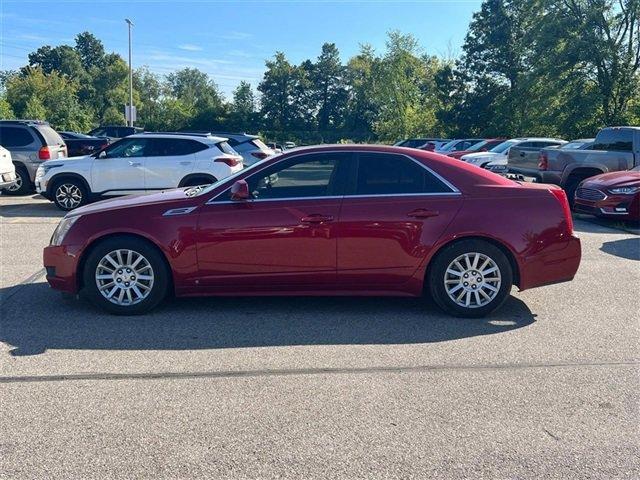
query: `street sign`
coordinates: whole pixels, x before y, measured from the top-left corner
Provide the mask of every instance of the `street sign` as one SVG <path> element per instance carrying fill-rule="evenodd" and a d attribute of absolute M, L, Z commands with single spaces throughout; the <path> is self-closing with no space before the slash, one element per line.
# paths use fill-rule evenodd
<path fill-rule="evenodd" d="M 133 106 L 125 105 L 125 117 L 127 121 L 130 125 L 137 120 L 137 111 L 135 106 Z"/>

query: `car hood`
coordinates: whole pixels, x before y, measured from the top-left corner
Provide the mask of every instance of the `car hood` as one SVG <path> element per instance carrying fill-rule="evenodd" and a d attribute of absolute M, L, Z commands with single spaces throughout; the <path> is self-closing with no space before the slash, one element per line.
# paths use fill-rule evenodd
<path fill-rule="evenodd" d="M 186 189 L 182 188 L 171 189 L 155 193 L 131 195 L 109 199 L 90 204 L 73 210 L 68 216 L 84 215 L 101 212 L 109 210 L 129 208 L 145 205 L 173 202 L 188 198 L 185 193 Z"/>
<path fill-rule="evenodd" d="M 464 160 L 479 160 L 492 159 L 496 159 L 500 154 L 493 152 L 481 152 L 476 153 L 473 153 L 465 155 L 461 158 Z"/>
<path fill-rule="evenodd" d="M 598 175 L 585 180 L 584 185 L 588 185 L 592 187 L 611 187 L 635 185 L 640 185 L 640 171 L 621 171 L 619 172 L 612 172 Z"/>
<path fill-rule="evenodd" d="M 74 162 L 86 160 L 92 161 L 94 159 L 89 155 L 84 155 L 82 156 L 67 157 L 63 158 L 54 160 L 46 160 L 42 165 L 53 166 L 60 166 L 65 165 L 66 162 Z"/>

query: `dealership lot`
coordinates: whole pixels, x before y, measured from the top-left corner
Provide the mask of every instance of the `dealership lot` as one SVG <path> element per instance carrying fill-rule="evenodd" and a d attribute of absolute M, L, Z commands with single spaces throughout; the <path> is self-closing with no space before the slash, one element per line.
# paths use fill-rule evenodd
<path fill-rule="evenodd" d="M 633 478 L 640 476 L 638 369 L 640 274 L 640 236 L 577 218 L 576 230 L 582 241 L 583 260 L 575 281 L 513 294 L 503 309 L 486 319 L 469 321 L 445 316 L 429 303 L 412 299 L 307 298 L 184 299 L 173 301 L 144 317 L 112 317 L 82 301 L 62 297 L 46 286 L 40 255 L 62 213 L 42 198 L 0 196 L 1 239 L 0 318 L 0 477 L 190 477 L 198 474 L 239 478 L 310 477 L 466 478 L 531 476 Z"/>

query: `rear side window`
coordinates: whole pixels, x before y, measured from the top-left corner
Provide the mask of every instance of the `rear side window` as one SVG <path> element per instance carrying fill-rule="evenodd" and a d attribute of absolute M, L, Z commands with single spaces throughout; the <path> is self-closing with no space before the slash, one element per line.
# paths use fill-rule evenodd
<path fill-rule="evenodd" d="M 36 127 L 37 131 L 43 136 L 47 145 L 59 145 L 64 143 L 62 138 L 54 129 L 47 125 L 43 125 Z"/>
<path fill-rule="evenodd" d="M 355 191 L 351 195 L 389 195 L 435 193 L 449 193 L 453 191 L 433 174 L 412 160 L 404 156 L 388 154 L 359 154 Z"/>
<path fill-rule="evenodd" d="M 188 155 L 209 148 L 204 144 L 194 140 L 184 139 L 162 138 L 156 138 L 154 139 L 149 139 L 150 145 L 147 149 L 146 154 L 148 156 L 177 156 Z"/>
<path fill-rule="evenodd" d="M 29 145 L 34 142 L 34 138 L 27 128 L 2 126 L 0 129 L 0 145 L 1 145 L 7 148 L 16 147 L 21 147 Z"/>
<path fill-rule="evenodd" d="M 595 150 L 627 151 L 629 152 L 633 151 L 633 130 L 611 129 L 600 131 L 597 136 L 592 149 Z"/>
<path fill-rule="evenodd" d="M 224 153 L 233 155 L 237 155 L 237 152 L 230 146 L 228 142 L 224 141 L 216 144 L 217 147 Z"/>

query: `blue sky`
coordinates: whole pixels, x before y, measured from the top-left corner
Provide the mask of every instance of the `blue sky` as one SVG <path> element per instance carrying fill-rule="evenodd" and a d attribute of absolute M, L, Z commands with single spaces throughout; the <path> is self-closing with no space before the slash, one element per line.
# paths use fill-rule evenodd
<path fill-rule="evenodd" d="M 88 30 L 102 40 L 107 50 L 116 52 L 127 58 L 127 27 L 123 18 L 130 18 L 135 24 L 133 35 L 133 68 L 146 65 L 156 73 L 165 74 L 183 67 L 196 67 L 209 73 L 227 97 L 242 79 L 256 86 L 261 79 L 265 60 L 281 49 L 293 63 L 317 57 L 323 42 L 335 42 L 345 61 L 359 50 L 359 43 L 368 43 L 383 52 L 387 32 L 396 29 L 416 36 L 427 53 L 448 57 L 459 54 L 472 14 L 480 8 L 481 1 L 356 1 L 285 1 L 145 0 L 59 0 L 46 2 L 29 0 L 0 0 L 0 69 L 14 69 L 26 64 L 27 54 L 42 45 L 72 44 L 75 34 Z"/>

